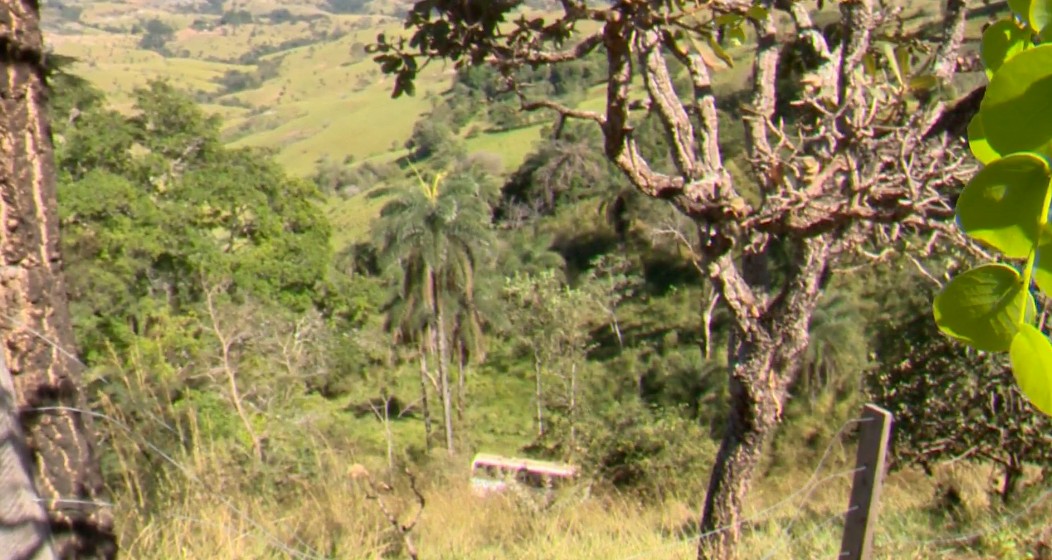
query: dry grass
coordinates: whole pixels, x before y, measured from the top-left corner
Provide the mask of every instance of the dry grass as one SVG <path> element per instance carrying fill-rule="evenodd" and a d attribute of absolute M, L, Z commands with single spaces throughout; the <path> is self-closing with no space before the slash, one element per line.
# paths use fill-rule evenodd
<path fill-rule="evenodd" d="M 125 557 L 168 559 L 250 559 L 305 558 L 374 559 L 403 557 L 401 542 L 362 481 L 350 476 L 353 455 L 322 446 L 311 451 L 311 475 L 270 473 L 261 467 L 243 469 L 222 448 L 205 446 L 176 458 L 184 470 L 171 469 L 153 501 L 138 502 L 131 491 L 117 492 L 117 517 Z M 583 486 L 567 490 L 548 505 L 535 498 L 516 494 L 482 497 L 471 494 L 464 457 L 453 463 L 434 458 L 423 472 L 422 490 L 427 503 L 412 536 L 424 558 L 476 560 L 580 560 L 687 559 L 695 556 L 696 507 L 692 502 L 676 499 L 645 504 L 628 496 L 591 493 Z M 983 504 L 969 504 L 973 518 L 946 520 L 931 505 L 933 482 L 909 471 L 889 478 L 877 540 L 877 558 L 1023 558 L 1020 542 L 1042 524 L 1036 510 L 1006 526 L 1007 511 L 996 515 Z M 824 481 L 799 501 L 785 501 L 784 487 L 803 488 L 813 473 L 802 471 L 762 481 L 750 506 L 742 546 L 742 559 L 834 557 L 838 548 L 850 480 Z M 412 518 L 418 507 L 404 476 L 377 474 L 393 487 L 381 496 L 403 524 Z M 972 468 L 968 473 L 940 474 L 944 478 L 956 478 L 971 500 L 984 500 L 983 476 Z M 924 542 L 975 530 L 984 536 L 964 544 Z M 775 497 L 782 506 L 768 511 Z"/>

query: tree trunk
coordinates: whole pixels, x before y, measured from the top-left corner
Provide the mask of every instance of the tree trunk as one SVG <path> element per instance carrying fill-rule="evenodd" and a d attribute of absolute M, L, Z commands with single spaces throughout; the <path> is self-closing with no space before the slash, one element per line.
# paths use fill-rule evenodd
<path fill-rule="evenodd" d="M 436 297 L 436 311 L 435 315 L 438 352 L 438 360 L 439 381 L 442 398 L 446 445 L 447 450 L 450 455 L 455 454 L 454 437 L 452 392 L 448 371 L 448 344 L 445 329 L 445 322 L 444 307 Z"/>
<path fill-rule="evenodd" d="M 799 370 L 800 361 L 809 341 L 808 328 L 820 294 L 821 281 L 825 277 L 830 253 L 830 241 L 821 237 L 800 242 L 802 254 L 782 291 L 758 317 L 739 322 L 739 331 L 732 337 L 729 355 L 731 363 L 729 385 L 730 410 L 727 426 L 712 470 L 700 527 L 701 537 L 698 548 L 698 560 L 725 560 L 734 558 L 742 529 L 741 509 L 752 480 L 752 476 L 765 448 L 780 421 L 789 388 Z"/>
<path fill-rule="evenodd" d="M 420 375 L 421 397 L 421 403 L 425 434 L 425 451 L 429 453 L 431 449 L 432 433 L 432 424 L 428 398 L 428 391 L 427 387 L 428 383 L 427 342 L 422 342 L 420 352 Z"/>
<path fill-rule="evenodd" d="M 544 436 L 542 379 L 542 366 L 540 358 L 535 352 L 534 358 L 535 380 L 536 419 L 537 423 L 538 437 Z"/>
<path fill-rule="evenodd" d="M 568 415 L 570 427 L 570 448 L 571 456 L 575 456 L 577 448 L 576 428 L 577 406 L 577 401 L 576 397 L 577 391 L 577 366 L 576 361 L 571 363 L 571 372 L 569 390 L 569 406 Z"/>
<path fill-rule="evenodd" d="M 0 32 L 6 44 L 0 55 L 0 144 L 5 152 L 0 160 L 0 315 L 3 319 L 0 344 L 11 375 L 26 443 L 36 468 L 36 482 L 47 507 L 52 543 L 57 558 L 115 558 L 116 546 L 112 530 L 112 514 L 100 501 L 103 486 L 96 456 L 90 415 L 84 413 L 86 400 L 81 387 L 81 369 L 73 354 L 74 344 L 59 250 L 55 173 L 52 146 L 46 112 L 44 49 L 40 30 L 38 2 L 0 0 Z M 20 487 L 18 469 L 0 473 L 0 504 L 12 504 L 19 497 L 11 492 Z M 11 534 L 0 534 L 0 550 L 7 552 L 16 548 L 3 541 Z"/>
<path fill-rule="evenodd" d="M 458 341 L 457 347 L 458 351 L 458 368 L 457 391 L 457 397 L 456 401 L 457 409 L 457 419 L 463 422 L 466 394 L 466 389 L 465 350 L 463 341 Z"/>
<path fill-rule="evenodd" d="M 1012 499 L 1018 486 L 1018 483 L 1023 474 L 1023 464 L 1016 454 L 1009 454 L 1008 463 L 1003 466 L 1004 473 L 1000 495 L 1003 504 L 1008 505 Z"/>
<path fill-rule="evenodd" d="M 700 529 L 703 537 L 699 546 L 699 560 L 733 558 L 735 549 L 740 537 L 741 523 L 740 514 L 744 498 L 748 492 L 753 473 L 762 456 L 763 449 L 778 421 L 786 391 L 777 384 L 773 386 L 755 381 L 763 378 L 774 379 L 777 375 L 767 364 L 772 363 L 776 343 L 770 339 L 762 341 L 750 341 L 742 344 L 741 353 L 747 357 L 732 368 L 730 376 L 730 406 L 728 423 L 711 474 Z"/>

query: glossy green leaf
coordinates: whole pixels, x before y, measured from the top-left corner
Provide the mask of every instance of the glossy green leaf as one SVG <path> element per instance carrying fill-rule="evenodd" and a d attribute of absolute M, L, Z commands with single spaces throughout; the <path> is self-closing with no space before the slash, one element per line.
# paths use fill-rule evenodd
<path fill-rule="evenodd" d="M 993 150 L 1002 154 L 1031 151 L 1050 154 L 1050 142 L 1052 138 L 1052 113 L 1049 109 L 1052 102 L 1052 45 L 1042 45 L 1022 51 L 1005 62 L 995 74 L 988 87 L 980 108 L 980 113 L 987 140 Z"/>
<path fill-rule="evenodd" d="M 987 264 L 958 275 L 939 293 L 934 302 L 934 316 L 939 328 L 946 334 L 980 350 L 989 351 L 1008 351 L 1017 331 L 1022 307 L 1026 303 L 1028 316 L 1037 315 L 1032 296 L 1023 289 L 1021 277 L 1015 269 L 1001 264 Z"/>
<path fill-rule="evenodd" d="M 986 70 L 988 77 L 992 78 L 994 72 L 998 69 L 1008 60 L 1025 49 L 1030 36 L 1030 32 L 1021 28 L 1013 21 L 1009 20 L 1000 20 L 988 27 L 983 34 L 980 49 L 981 58 Z"/>
<path fill-rule="evenodd" d="M 970 149 L 974 157 L 984 164 L 988 164 L 1002 156 L 992 149 L 986 139 L 980 115 L 976 114 L 972 118 L 967 129 L 968 140 Z"/>
<path fill-rule="evenodd" d="M 1030 154 L 1023 153 L 1010 155 L 992 162 L 981 170 L 966 186 L 958 199 L 957 216 L 962 229 L 974 238 L 996 248 L 1009 258 L 1023 259 L 1028 257 L 1037 242 L 1042 223 L 1041 216 L 1051 174 L 1046 159 Z"/>
<path fill-rule="evenodd" d="M 1028 13 L 1028 22 L 1031 28 L 1043 37 L 1048 34 L 1043 32 L 1052 22 L 1052 0 L 1031 0 Z"/>
<path fill-rule="evenodd" d="M 1010 345 L 1010 357 L 1013 373 L 1021 390 L 1036 408 L 1048 415 L 1052 415 L 1052 342 L 1037 328 L 1030 324 L 1024 324 L 1020 329 Z"/>

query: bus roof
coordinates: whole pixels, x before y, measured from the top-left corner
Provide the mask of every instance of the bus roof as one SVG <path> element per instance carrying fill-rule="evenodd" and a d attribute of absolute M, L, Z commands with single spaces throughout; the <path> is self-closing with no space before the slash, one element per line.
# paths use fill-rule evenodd
<path fill-rule="evenodd" d="M 486 466 L 527 471 L 552 476 L 571 477 L 577 474 L 577 467 L 569 464 L 521 458 L 511 458 L 492 454 L 478 453 L 473 460 L 473 467 Z"/>

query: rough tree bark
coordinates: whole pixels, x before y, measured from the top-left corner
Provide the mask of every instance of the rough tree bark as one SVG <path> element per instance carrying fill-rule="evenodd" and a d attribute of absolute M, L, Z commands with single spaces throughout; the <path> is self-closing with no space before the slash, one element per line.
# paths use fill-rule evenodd
<path fill-rule="evenodd" d="M 33 475 L 47 511 L 53 551 L 58 558 L 113 558 L 116 554 L 111 512 L 101 503 L 102 487 L 89 414 L 85 414 L 79 364 L 71 353 L 74 344 L 59 250 L 54 161 L 46 110 L 44 50 L 40 27 L 38 2 L 34 0 L 3 0 L 0 4 L 0 68 L 0 145 L 5 155 L 0 161 L 0 307 L 2 318 L 0 334 L 3 356 L 12 379 L 20 421 L 25 434 Z M 2 471 L 0 504 L 15 503 L 19 487 L 26 489 L 24 475 L 16 468 Z M 39 535 L 39 525 L 31 532 L 0 532 L 0 551 L 17 550 Z M 48 557 L 42 549 L 34 557 Z"/>

